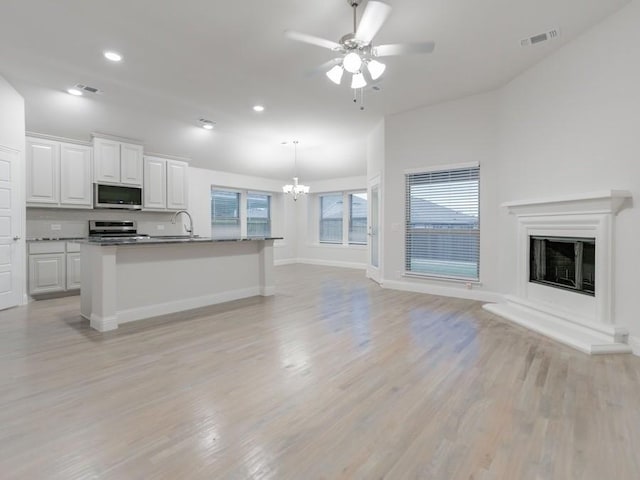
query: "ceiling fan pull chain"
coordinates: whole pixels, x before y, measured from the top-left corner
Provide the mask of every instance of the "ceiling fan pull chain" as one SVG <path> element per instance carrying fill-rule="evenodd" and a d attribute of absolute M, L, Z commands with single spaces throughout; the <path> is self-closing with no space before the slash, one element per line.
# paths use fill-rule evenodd
<path fill-rule="evenodd" d="M 356 103 L 357 103 L 357 89 L 352 89 L 353 93 L 353 102 Z"/>
<path fill-rule="evenodd" d="M 360 91 L 361 95 L 360 110 L 363 111 L 364 111 L 365 107 L 364 106 L 364 88 L 361 88 Z"/>

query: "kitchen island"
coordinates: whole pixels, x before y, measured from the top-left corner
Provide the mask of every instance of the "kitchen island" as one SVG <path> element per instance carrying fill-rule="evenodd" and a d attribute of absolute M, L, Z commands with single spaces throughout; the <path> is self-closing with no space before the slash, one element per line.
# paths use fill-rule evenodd
<path fill-rule="evenodd" d="M 188 237 L 184 238 L 157 238 L 90 240 L 81 241 L 82 280 L 81 285 L 81 315 L 90 321 L 91 327 L 102 332 L 116 329 L 120 324 L 152 317 L 259 295 L 272 296 L 276 290 L 273 281 L 273 243 L 276 237 L 231 239 L 219 239 Z"/>

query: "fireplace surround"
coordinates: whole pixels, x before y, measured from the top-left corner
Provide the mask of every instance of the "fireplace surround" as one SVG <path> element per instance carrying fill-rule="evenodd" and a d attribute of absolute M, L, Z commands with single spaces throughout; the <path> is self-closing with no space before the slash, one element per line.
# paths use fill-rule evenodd
<path fill-rule="evenodd" d="M 614 295 L 614 253 L 615 216 L 630 203 L 631 194 L 626 191 L 610 190 L 601 192 L 527 201 L 509 202 L 502 205 L 516 218 L 517 230 L 515 291 L 504 297 L 504 302 L 484 305 L 486 310 L 590 354 L 631 352 L 627 330 L 616 323 L 613 299 Z M 581 266 L 575 265 L 579 259 Z M 547 255 L 556 257 L 550 260 Z"/>

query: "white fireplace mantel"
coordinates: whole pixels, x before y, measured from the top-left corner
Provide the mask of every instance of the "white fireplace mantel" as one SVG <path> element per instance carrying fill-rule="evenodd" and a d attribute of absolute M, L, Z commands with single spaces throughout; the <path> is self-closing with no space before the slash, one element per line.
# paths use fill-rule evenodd
<path fill-rule="evenodd" d="M 607 190 L 581 194 L 574 194 L 540 199 L 523 201 L 506 202 L 501 205 L 507 208 L 509 212 L 517 216 L 540 215 L 585 214 L 616 214 L 628 203 L 627 201 L 633 197 L 629 191 L 621 190 Z"/>
<path fill-rule="evenodd" d="M 614 251 L 615 215 L 630 204 L 631 195 L 629 191 L 615 190 L 597 192 L 525 201 L 508 202 L 503 204 L 517 219 L 517 281 L 515 294 L 506 296 L 504 303 L 484 305 L 487 310 L 587 353 L 619 353 L 632 351 L 627 343 L 628 334 L 626 329 L 616 325 L 614 307 Z M 595 278 L 596 292 L 594 297 L 529 282 L 530 236 L 543 236 L 596 238 Z"/>

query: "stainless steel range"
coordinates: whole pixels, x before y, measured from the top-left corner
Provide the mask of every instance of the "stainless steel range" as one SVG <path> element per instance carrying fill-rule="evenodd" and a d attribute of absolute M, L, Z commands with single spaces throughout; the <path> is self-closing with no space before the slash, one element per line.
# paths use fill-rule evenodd
<path fill-rule="evenodd" d="M 145 234 L 139 234 L 137 231 L 137 223 L 134 221 L 89 221 L 89 239 L 94 240 L 119 239 L 140 239 L 149 238 L 149 235 Z"/>

